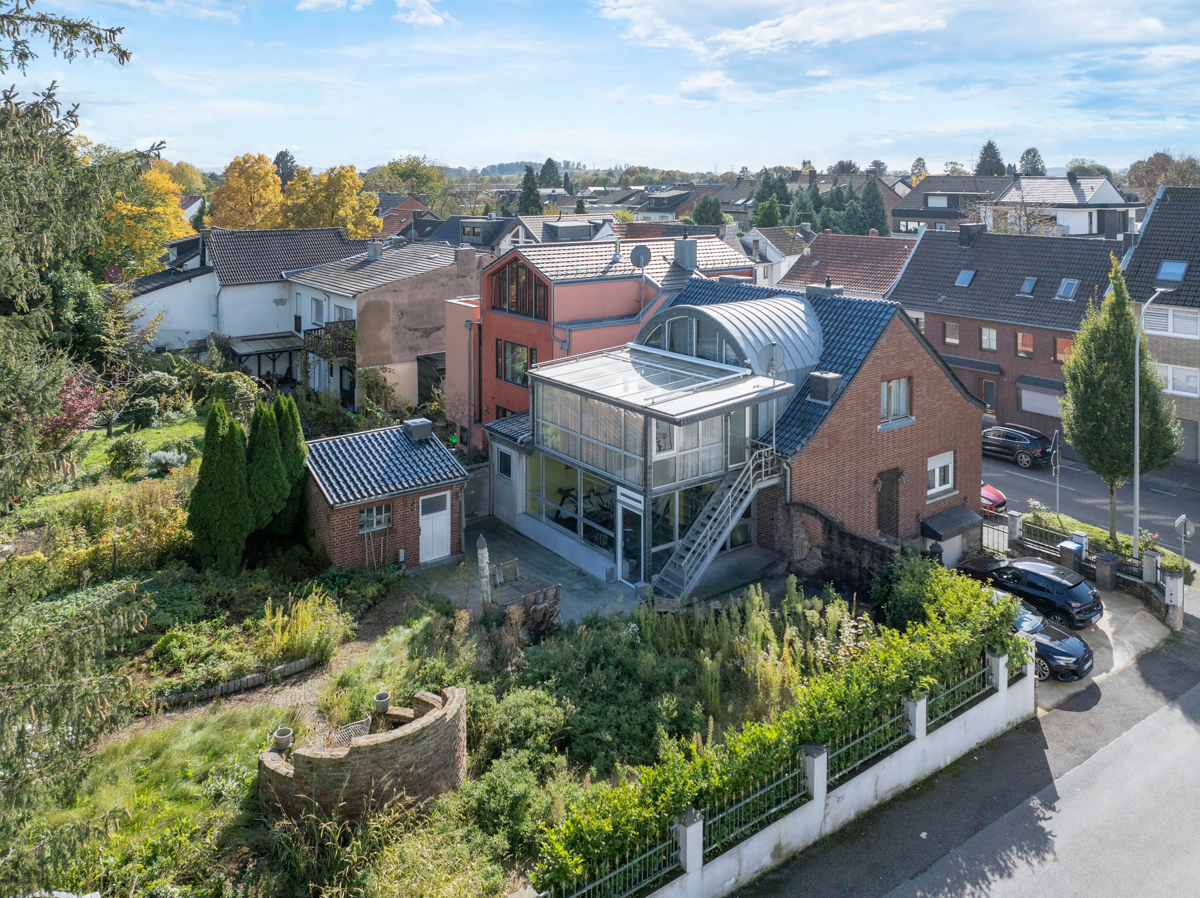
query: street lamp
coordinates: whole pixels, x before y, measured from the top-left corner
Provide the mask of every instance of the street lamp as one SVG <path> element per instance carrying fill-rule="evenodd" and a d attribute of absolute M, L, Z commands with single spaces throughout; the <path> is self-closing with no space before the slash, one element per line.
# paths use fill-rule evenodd
<path fill-rule="evenodd" d="M 1140 339 L 1145 315 L 1151 304 L 1163 294 L 1173 292 L 1173 288 L 1159 288 L 1144 305 L 1138 318 L 1135 339 L 1135 397 L 1134 420 L 1134 514 L 1132 542 L 1132 556 L 1135 561 L 1140 560 Z"/>

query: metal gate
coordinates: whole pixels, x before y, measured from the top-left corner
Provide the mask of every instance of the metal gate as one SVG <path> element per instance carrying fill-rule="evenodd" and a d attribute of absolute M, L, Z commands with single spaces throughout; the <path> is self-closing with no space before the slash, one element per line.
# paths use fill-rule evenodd
<path fill-rule="evenodd" d="M 1009 532 L 1007 518 L 1003 515 L 982 511 L 982 546 L 985 551 L 1002 557 L 1006 557 L 1009 547 Z"/>

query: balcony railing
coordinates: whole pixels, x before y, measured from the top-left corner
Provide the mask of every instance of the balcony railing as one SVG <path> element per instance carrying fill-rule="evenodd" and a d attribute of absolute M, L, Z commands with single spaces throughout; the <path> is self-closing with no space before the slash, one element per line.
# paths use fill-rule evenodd
<path fill-rule="evenodd" d="M 358 340 L 355 319 L 331 321 L 320 327 L 307 329 L 304 332 L 305 349 L 310 353 L 326 359 L 355 359 Z"/>

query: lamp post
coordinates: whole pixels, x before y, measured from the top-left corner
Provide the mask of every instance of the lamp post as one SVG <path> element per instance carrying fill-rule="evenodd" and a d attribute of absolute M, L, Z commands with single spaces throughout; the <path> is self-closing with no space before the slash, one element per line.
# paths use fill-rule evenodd
<path fill-rule="evenodd" d="M 1134 423 L 1134 513 L 1132 541 L 1132 556 L 1135 561 L 1140 560 L 1140 339 L 1145 315 L 1151 304 L 1163 294 L 1173 292 L 1172 288 L 1159 288 L 1144 305 L 1138 318 L 1135 336 L 1135 392 Z"/>

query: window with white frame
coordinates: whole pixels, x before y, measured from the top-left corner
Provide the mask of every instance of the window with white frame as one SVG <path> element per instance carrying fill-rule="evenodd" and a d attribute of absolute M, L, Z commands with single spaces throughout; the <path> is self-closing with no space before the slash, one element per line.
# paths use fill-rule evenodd
<path fill-rule="evenodd" d="M 1078 279 L 1064 278 L 1060 283 L 1059 288 L 1056 294 L 1056 299 L 1073 301 L 1080 283 Z"/>
<path fill-rule="evenodd" d="M 926 195 L 926 208 L 948 208 L 948 196 Z"/>
<path fill-rule="evenodd" d="M 953 489 L 954 485 L 954 454 L 952 450 L 932 457 L 927 460 L 927 495 L 932 495 Z"/>
<path fill-rule="evenodd" d="M 909 407 L 909 378 L 900 378 L 881 382 L 881 403 L 880 407 L 881 417 L 881 425 L 910 418 Z"/>
<path fill-rule="evenodd" d="M 1190 397 L 1200 397 L 1200 369 L 1183 366 L 1158 364 L 1157 368 L 1158 373 L 1164 384 L 1164 392 L 1174 395 Z"/>
<path fill-rule="evenodd" d="M 917 327 L 918 331 L 923 334 L 925 333 L 925 316 L 924 312 L 908 312 L 909 317 Z"/>
<path fill-rule="evenodd" d="M 319 325 L 324 323 L 324 301 L 315 297 L 311 299 L 312 321 Z"/>
<path fill-rule="evenodd" d="M 334 304 L 335 318 L 338 321 L 353 320 L 355 316 L 355 310 Z"/>
<path fill-rule="evenodd" d="M 1175 308 L 1162 306 L 1158 307 L 1152 306 L 1145 311 L 1144 326 L 1146 333 L 1173 336 L 1188 339 L 1200 339 L 1200 310 Z"/>
<path fill-rule="evenodd" d="M 980 327 L 980 345 L 982 351 L 997 351 L 997 329 L 988 327 Z"/>
<path fill-rule="evenodd" d="M 360 510 L 358 520 L 358 530 L 359 534 L 385 529 L 391 526 L 392 504 L 384 504 Z"/>
<path fill-rule="evenodd" d="M 1182 281 L 1188 267 L 1188 262 L 1184 261 L 1164 260 L 1160 265 L 1156 280 L 1178 282 Z"/>

